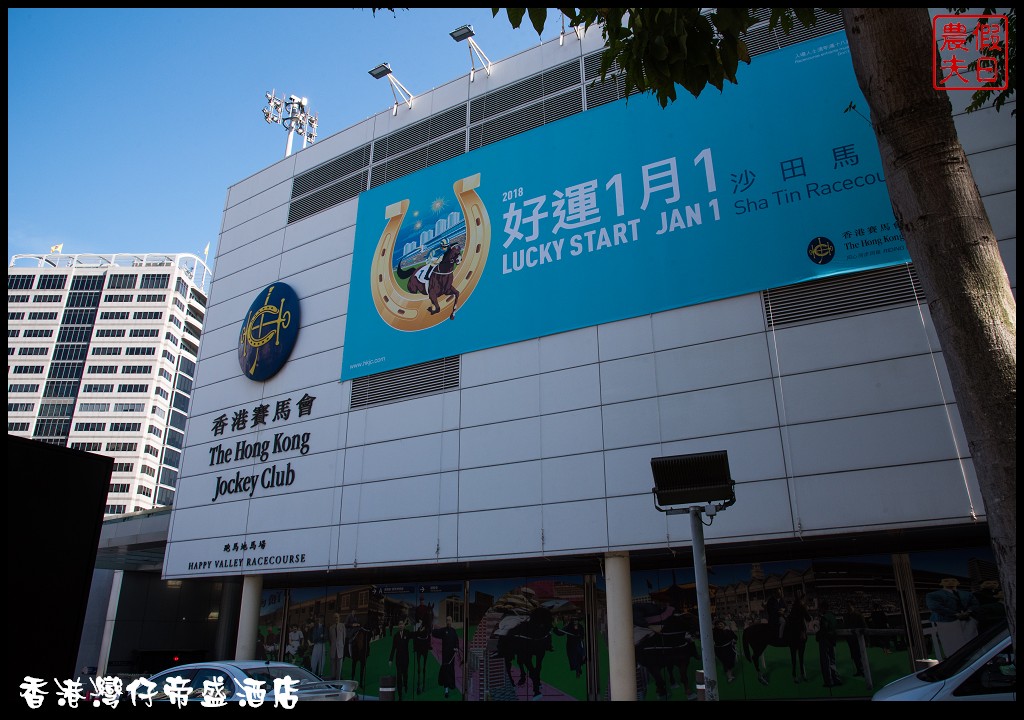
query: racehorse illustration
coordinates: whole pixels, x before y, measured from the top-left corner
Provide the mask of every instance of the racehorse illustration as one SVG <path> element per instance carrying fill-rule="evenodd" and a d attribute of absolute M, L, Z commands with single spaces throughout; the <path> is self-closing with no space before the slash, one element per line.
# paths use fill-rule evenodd
<path fill-rule="evenodd" d="M 519 685 L 525 685 L 528 677 L 532 682 L 534 700 L 542 696 L 541 683 L 541 674 L 543 659 L 546 652 L 553 649 L 551 637 L 553 625 L 553 614 L 549 608 L 542 606 L 532 610 L 527 618 L 510 628 L 507 633 L 498 637 L 496 654 L 504 660 L 506 675 L 510 683 L 514 682 L 511 673 L 511 666 L 514 658 L 520 669 Z"/>
<path fill-rule="evenodd" d="M 699 634 L 699 623 L 697 617 L 690 613 L 676 612 L 664 620 L 660 632 L 648 627 L 634 626 L 634 637 L 636 661 L 645 669 L 654 680 L 658 699 L 668 699 L 670 685 L 674 685 L 673 671 L 678 670 L 680 680 L 688 696 L 694 696 L 689 687 L 688 668 L 690 659 L 698 657 L 694 640 Z"/>
<path fill-rule="evenodd" d="M 427 660 L 432 648 L 432 639 L 431 634 L 434 617 L 432 604 L 428 606 L 421 603 L 414 611 L 414 619 L 415 623 L 411 634 L 412 640 L 414 667 L 414 677 L 415 693 L 425 693 L 425 687 Z"/>
<path fill-rule="evenodd" d="M 445 297 L 454 298 L 449 319 L 454 319 L 460 293 L 455 289 L 453 277 L 456 266 L 461 262 L 463 245 L 457 241 L 447 246 L 441 259 L 430 275 L 426 285 L 420 278 L 422 274 L 418 272 L 408 277 L 408 291 L 413 294 L 425 294 L 429 297 L 431 306 L 427 310 L 432 314 L 437 314 L 440 310 L 440 298 Z M 403 277 L 403 272 L 399 271 L 399 277 Z"/>
<path fill-rule="evenodd" d="M 758 674 L 758 681 L 765 685 L 768 684 L 767 664 L 762 656 L 767 647 L 786 647 L 790 650 L 791 666 L 794 682 L 806 681 L 804 658 L 807 638 L 806 621 L 810 615 L 805 610 L 801 612 L 790 613 L 786 620 L 782 638 L 779 637 L 776 627 L 765 623 L 756 623 L 745 628 L 742 634 L 742 641 L 746 659 L 752 662 Z"/>

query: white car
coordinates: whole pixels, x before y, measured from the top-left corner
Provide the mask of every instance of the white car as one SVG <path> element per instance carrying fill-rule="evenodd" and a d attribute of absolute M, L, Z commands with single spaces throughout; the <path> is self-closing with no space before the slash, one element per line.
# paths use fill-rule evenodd
<path fill-rule="evenodd" d="M 1004 622 L 977 636 L 941 662 L 920 672 L 899 679 L 881 688 L 871 699 L 883 701 L 1016 701 L 1016 680 L 1015 655 L 1010 639 L 1007 624 Z"/>
<path fill-rule="evenodd" d="M 179 665 L 148 678 L 155 686 L 152 700 L 167 703 L 170 699 L 164 691 L 169 679 L 180 677 L 191 690 L 187 697 L 187 704 L 199 704 L 203 701 L 204 682 L 212 682 L 216 688 L 222 689 L 223 696 L 228 705 L 245 701 L 246 695 L 243 689 L 247 679 L 261 681 L 266 692 L 264 704 L 272 707 L 275 702 L 275 679 L 291 678 L 293 682 L 291 695 L 295 697 L 298 704 L 311 701 L 344 701 L 357 700 L 358 680 L 324 680 L 305 668 L 287 662 L 257 661 L 213 661 Z"/>

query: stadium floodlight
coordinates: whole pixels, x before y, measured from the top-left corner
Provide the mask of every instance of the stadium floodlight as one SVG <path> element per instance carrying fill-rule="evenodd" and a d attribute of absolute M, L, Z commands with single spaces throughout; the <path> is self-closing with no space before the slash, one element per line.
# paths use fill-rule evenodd
<path fill-rule="evenodd" d="M 711 616 L 710 591 L 708 581 L 702 514 L 706 514 L 711 523 L 718 512 L 735 503 L 736 499 L 726 450 L 685 455 L 651 458 L 655 487 L 651 490 L 655 497 L 655 508 L 667 514 L 690 514 L 690 520 L 704 677 L 704 700 L 718 701 L 717 670 Z"/>
<path fill-rule="evenodd" d="M 303 137 L 303 149 L 316 138 L 318 121 L 318 116 L 310 113 L 308 108 L 309 102 L 307 98 L 290 95 L 286 98 L 277 96 L 274 89 L 265 94 L 268 104 L 263 110 L 264 118 L 268 124 L 280 124 L 287 132 L 286 150 L 285 158 L 291 154 L 294 135 L 297 133 Z"/>
<path fill-rule="evenodd" d="M 397 115 L 399 103 L 399 95 L 411 110 L 414 97 L 394 76 L 391 68 L 389 64 L 385 62 L 380 64 L 368 71 L 373 78 L 378 79 L 387 78 L 391 86 L 394 99 L 394 103 L 392 114 Z"/>
<path fill-rule="evenodd" d="M 480 47 L 473 38 L 475 32 L 472 25 L 464 25 L 450 32 L 450 35 L 456 42 L 467 41 L 471 61 L 470 82 L 474 81 L 476 71 L 474 53 L 480 60 L 487 75 L 490 76 L 492 63 L 483 52 Z"/>

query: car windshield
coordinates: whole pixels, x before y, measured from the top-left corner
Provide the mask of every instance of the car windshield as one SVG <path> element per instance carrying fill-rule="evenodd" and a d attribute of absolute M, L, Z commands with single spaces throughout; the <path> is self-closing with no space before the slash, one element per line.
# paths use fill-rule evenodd
<path fill-rule="evenodd" d="M 254 679 L 267 683 L 267 687 L 273 687 L 274 679 L 281 679 L 288 675 L 294 681 L 298 681 L 298 688 L 308 687 L 316 685 L 324 685 L 325 681 L 306 669 L 296 666 L 267 666 L 245 670 L 246 675 Z"/>
<path fill-rule="evenodd" d="M 1004 642 L 1008 627 L 1007 622 L 1002 622 L 988 629 L 965 644 L 941 662 L 917 674 L 918 679 L 930 682 L 934 682 L 950 678 L 991 650 L 996 644 Z"/>

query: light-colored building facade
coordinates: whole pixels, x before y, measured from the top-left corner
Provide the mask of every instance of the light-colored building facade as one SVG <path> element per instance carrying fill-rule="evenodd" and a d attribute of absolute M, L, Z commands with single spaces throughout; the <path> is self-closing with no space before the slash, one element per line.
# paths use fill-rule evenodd
<path fill-rule="evenodd" d="M 705 528 L 708 553 L 719 563 L 750 563 L 748 577 L 721 582 L 720 608 L 736 606 L 736 618 L 763 619 L 768 591 L 801 598 L 818 582 L 819 597 L 855 598 L 839 577 L 858 577 L 874 599 L 905 619 L 915 652 L 922 643 L 913 552 L 950 552 L 984 544 L 985 511 L 934 327 L 911 262 L 875 261 L 868 245 L 901 244 L 871 194 L 874 144 L 858 144 L 860 166 L 833 141 L 829 182 L 801 182 L 799 192 L 743 199 L 741 186 L 755 179 L 738 160 L 710 172 L 714 119 L 662 133 L 685 148 L 669 163 L 642 145 L 663 126 L 641 123 L 642 101 L 623 102 L 621 79 L 598 82 L 600 32 L 547 43 L 435 89 L 296 153 L 230 188 L 163 573 L 164 579 L 243 578 L 238 654 L 254 656 L 262 606 L 288 608 L 301 621 L 349 608 L 346 586 L 365 585 L 367 614 L 388 612 L 373 592 L 382 586 L 435 579 L 467 583 L 438 593 L 463 595 L 478 641 L 494 607 L 513 607 L 512 598 L 475 589 L 480 578 L 571 576 L 553 600 L 574 596 L 606 638 L 613 687 L 635 670 L 620 644 L 630 609 L 685 585 L 673 579 L 638 593 L 636 568 L 664 570 L 691 563 L 691 520 L 660 512 L 652 500 L 651 459 L 726 451 L 737 501 Z M 613 298 L 662 297 L 662 287 L 641 276 L 592 275 L 585 294 L 570 276 L 570 238 L 531 245 L 525 216 L 564 228 L 587 219 L 584 201 L 570 218 L 554 202 L 582 199 L 601 154 L 635 160 L 635 167 L 605 169 L 596 186 L 618 196 L 620 217 L 632 201 L 626 170 L 644 171 L 643 202 L 676 202 L 692 185 L 658 185 L 659 171 L 699 168 L 699 192 L 719 192 L 648 228 L 643 218 L 579 239 L 581 257 L 628 252 L 670 232 L 710 238 L 743 279 L 762 269 L 743 236 L 709 230 L 721 217 L 756 216 L 750 233 L 797 233 L 795 220 L 770 214 L 784 203 L 818 203 L 831 194 L 864 192 L 823 214 L 862 213 L 828 241 L 858 268 L 687 299 L 684 288 L 652 310 L 607 311 L 604 321 L 560 321 Z M 961 134 L 1015 287 L 1015 124 L 1006 109 L 965 115 L 966 98 L 954 97 Z M 463 221 L 462 264 L 451 271 L 464 292 L 457 317 L 449 299 L 436 323 L 422 298 L 394 279 L 421 264 L 438 238 Z M 251 319 L 271 307 L 282 332 L 286 308 L 266 300 L 283 285 L 294 291 L 302 314 L 295 344 L 279 372 L 254 382 L 239 347 L 256 340 Z M 399 237 L 405 192 L 447 170 L 461 213 L 418 229 L 416 237 Z M 788 61 L 794 73 L 848 56 L 838 26 L 820 25 L 820 43 L 789 48 L 762 29 L 751 49 Z M 885 554 L 891 585 L 850 564 L 823 561 L 862 553 Z M 532 166 L 553 185 L 524 184 L 501 174 L 517 161 Z M 799 229 L 799 252 L 816 264 L 826 242 Z M 466 680 L 465 697 L 485 699 L 495 681 L 481 668 L 479 681 Z M 772 575 L 761 568 L 784 556 L 819 564 Z M 533 293 L 491 292 L 514 278 L 534 277 Z M 756 142 L 769 140 L 756 130 L 772 113 L 747 105 Z M 688 251 L 682 242 L 660 255 L 667 267 Z M 794 173 L 793 154 L 771 157 Z M 395 600 L 408 613 L 416 598 Z M 412 315 L 423 326 L 400 327 Z"/>
<path fill-rule="evenodd" d="M 8 433 L 19 436 L 114 457 L 115 461 L 105 514 L 111 516 L 172 505 L 177 483 L 182 449 L 211 275 L 203 260 L 192 254 L 59 254 L 15 255 L 8 267 Z"/>

